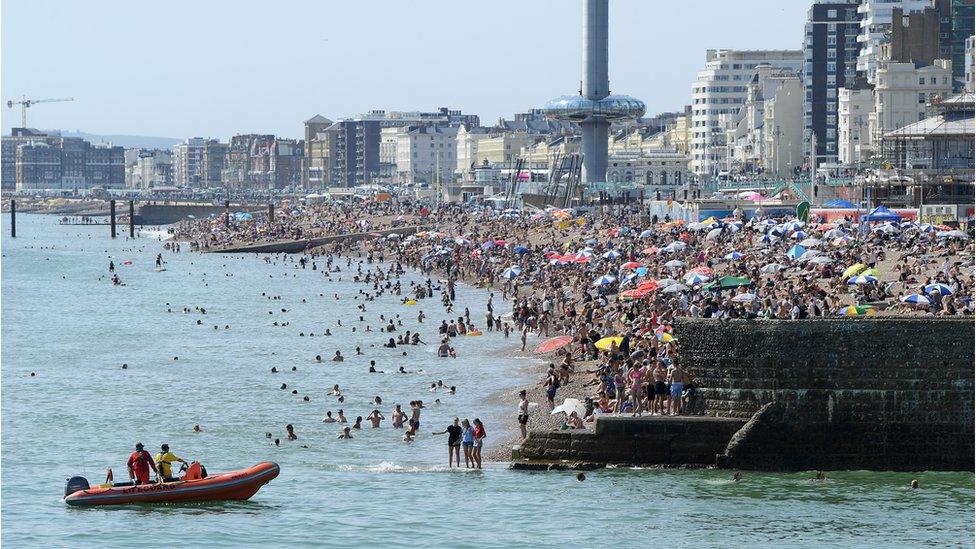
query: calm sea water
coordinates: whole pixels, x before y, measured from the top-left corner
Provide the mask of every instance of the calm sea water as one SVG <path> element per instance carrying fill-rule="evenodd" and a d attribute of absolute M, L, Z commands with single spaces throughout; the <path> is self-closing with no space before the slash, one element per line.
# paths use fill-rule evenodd
<path fill-rule="evenodd" d="M 811 474 L 746 474 L 744 482 L 730 483 L 729 472 L 613 469 L 588 473 L 584 483 L 572 473 L 524 473 L 493 465 L 480 472 L 447 470 L 444 437 L 430 436 L 455 416 L 485 419 L 489 437 L 497 439 L 514 427 L 514 403 L 490 403 L 487 396 L 533 379 L 525 359 L 512 356 L 517 340 L 494 334 L 456 339 L 460 359 L 437 359 L 431 346 L 393 350 L 381 348 L 383 333 L 363 333 L 360 313 L 379 328 L 379 315 L 402 315 L 406 329 L 419 330 L 426 342 L 436 341 L 436 324 L 448 316 L 434 300 L 410 308 L 387 295 L 357 310 L 359 289 L 343 265 L 343 282 L 287 261 L 267 264 L 256 257 L 164 253 L 168 271 L 155 273 L 152 261 L 163 245 L 146 238 L 109 240 L 107 227 L 62 227 L 54 217 L 18 215 L 18 239 L 9 239 L 9 216 L 4 214 L 2 249 L 2 543 L 8 547 L 169 545 L 178 547 L 262 545 L 499 547 L 622 544 L 633 547 L 664 543 L 705 546 L 865 546 L 973 546 L 974 477 L 968 473 L 833 472 L 827 482 L 811 482 Z M 228 470 L 270 460 L 280 463 L 283 473 L 248 502 L 205 505 L 70 509 L 61 502 L 64 478 L 77 473 L 99 483 L 108 467 L 124 478 L 124 462 L 137 440 L 154 451 L 165 441 L 182 457 L 201 460 L 211 471 Z M 340 426 L 320 422 L 326 411 L 342 408 L 350 419 L 370 413 L 374 394 L 383 397 L 382 411 L 388 418 L 394 404 L 422 398 L 427 404 L 419 439 L 408 446 L 386 421 L 380 430 L 365 428 L 352 440 L 336 440 Z M 477 323 L 483 324 L 485 293 L 461 286 L 457 311 L 468 305 Z M 456 396 L 429 393 L 430 382 L 440 379 L 459 388 Z M 106 273 L 111 258 L 126 285 L 114 288 Z M 327 359 L 338 349 L 347 357 L 345 363 L 313 363 L 316 353 Z M 348 395 L 342 405 L 324 393 L 337 382 Z M 293 423 L 301 440 L 285 443 L 284 425 Z M 386 374 L 366 374 L 371 357 Z M 264 437 L 268 431 L 284 441 L 276 448 Z M 911 478 L 919 479 L 922 490 L 907 490 Z M 420 308 L 429 316 L 422 326 L 415 321 Z M 207 314 L 181 312 L 203 306 Z M 414 374 L 391 373 L 402 365 Z"/>

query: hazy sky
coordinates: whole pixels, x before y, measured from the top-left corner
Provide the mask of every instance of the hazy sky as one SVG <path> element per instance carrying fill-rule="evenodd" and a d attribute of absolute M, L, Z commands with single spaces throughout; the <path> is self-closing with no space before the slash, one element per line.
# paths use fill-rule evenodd
<path fill-rule="evenodd" d="M 553 96 L 576 93 L 580 81 L 581 5 L 580 0 L 356 0 L 338 1 L 156 0 L 3 0 L 0 89 L 4 101 L 24 94 L 36 98 L 75 97 L 75 102 L 38 105 L 29 110 L 29 126 L 112 134 L 220 137 L 255 131 L 299 138 L 304 120 L 317 113 L 332 119 L 372 110 L 432 110 L 444 105 L 481 115 L 484 124 L 543 103 Z M 610 0 L 610 91 L 633 95 L 646 101 L 649 113 L 678 109 L 689 102 L 691 84 L 708 48 L 793 49 L 801 47 L 804 19 L 811 0 Z M 3 107 L 3 133 L 19 123 L 20 110 Z"/>

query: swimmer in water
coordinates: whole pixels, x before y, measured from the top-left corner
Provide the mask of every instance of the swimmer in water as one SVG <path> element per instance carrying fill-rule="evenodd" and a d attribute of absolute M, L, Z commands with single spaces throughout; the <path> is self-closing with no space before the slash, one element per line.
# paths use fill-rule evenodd
<path fill-rule="evenodd" d="M 378 409 L 374 409 L 366 418 L 371 422 L 372 428 L 379 428 L 381 421 L 386 419 Z"/>
<path fill-rule="evenodd" d="M 342 433 L 341 433 L 336 437 L 339 439 L 351 439 L 353 438 L 350 427 L 346 426 L 345 428 L 344 426 Z"/>
<path fill-rule="evenodd" d="M 333 362 L 343 362 L 344 358 L 339 350 L 337 350 L 335 355 L 332 359 Z"/>
<path fill-rule="evenodd" d="M 327 411 L 326 417 L 321 421 L 324 423 L 335 423 L 337 420 L 332 416 L 332 412 L 331 411 Z"/>

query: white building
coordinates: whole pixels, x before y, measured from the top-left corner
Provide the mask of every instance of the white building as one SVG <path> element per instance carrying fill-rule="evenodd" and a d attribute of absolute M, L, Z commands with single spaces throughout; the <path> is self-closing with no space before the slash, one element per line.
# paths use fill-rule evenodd
<path fill-rule="evenodd" d="M 431 125 L 406 127 L 396 135 L 396 175 L 398 183 L 428 183 L 432 185 L 438 182 L 445 184 L 450 182 L 457 165 L 456 146 L 457 128 Z"/>
<path fill-rule="evenodd" d="M 860 19 L 860 33 L 857 40 L 861 47 L 856 66 L 857 71 L 866 76 L 869 83 L 874 84 L 880 56 L 880 46 L 889 40 L 887 34 L 891 29 L 893 8 L 901 8 L 904 14 L 921 11 L 932 5 L 931 0 L 863 0 L 857 9 Z"/>
<path fill-rule="evenodd" d="M 870 88 L 853 89 L 841 88 L 839 92 L 838 103 L 838 160 L 840 164 L 851 165 L 867 160 L 866 154 L 870 149 L 870 128 L 869 119 L 874 107 L 874 90 Z"/>
<path fill-rule="evenodd" d="M 137 155 L 127 171 L 127 188 L 148 189 L 162 187 L 171 187 L 173 183 L 173 170 L 174 164 L 172 151 L 160 149 L 141 149 L 136 153 L 132 153 L 131 157 Z M 131 149 L 125 153 L 128 161 Z"/>
<path fill-rule="evenodd" d="M 804 61 L 803 52 L 799 50 L 710 50 L 706 51 L 706 63 L 704 69 L 698 72 L 697 80 L 693 83 L 691 140 L 691 170 L 700 177 L 710 178 L 727 168 L 726 128 L 723 124 L 735 115 L 745 102 L 748 83 L 759 64 L 766 63 L 773 67 L 800 71 Z"/>
<path fill-rule="evenodd" d="M 632 184 L 638 187 L 643 186 L 646 196 L 653 198 L 659 191 L 662 198 L 669 197 L 691 181 L 691 174 L 688 170 L 688 156 L 673 149 L 661 149 L 659 150 L 627 151 L 614 152 L 609 156 L 607 179 L 610 183 Z"/>
<path fill-rule="evenodd" d="M 795 168 L 803 163 L 803 120 L 802 115 L 804 104 L 803 98 L 804 94 L 803 84 L 798 77 L 784 79 L 770 99 L 764 103 L 762 140 L 764 149 L 762 163 L 765 173 L 777 178 L 789 178 Z"/>
<path fill-rule="evenodd" d="M 456 169 L 462 180 L 463 181 L 473 181 L 473 170 L 477 162 L 478 154 L 479 142 L 490 137 L 487 129 L 479 127 L 474 127 L 466 125 L 462 125 L 458 130 L 456 137 Z"/>
<path fill-rule="evenodd" d="M 202 178 L 204 139 L 199 137 L 187 139 L 174 147 L 173 157 L 174 184 L 181 187 L 196 187 L 200 185 Z"/>
<path fill-rule="evenodd" d="M 953 82 L 952 77 L 951 60 L 936 60 L 934 65 L 917 68 L 911 63 L 880 62 L 877 68 L 875 92 L 875 103 L 873 111 L 869 116 L 871 147 L 876 150 L 884 134 L 924 119 L 933 113 L 929 108 L 935 98 L 945 99 L 951 95 Z"/>
<path fill-rule="evenodd" d="M 732 121 L 726 139 L 733 170 L 737 170 L 741 173 L 754 173 L 767 172 L 776 165 L 777 171 L 784 171 L 784 166 L 793 155 L 788 151 L 782 151 L 785 143 L 802 147 L 802 92 L 800 80 L 796 72 L 789 69 L 776 68 L 764 63 L 757 66 L 754 74 L 747 85 L 746 100 L 739 112 L 731 115 Z M 780 159 L 778 152 L 784 152 L 784 158 Z M 800 160 L 799 152 L 795 157 L 796 162 Z M 767 132 L 771 139 L 767 143 Z M 778 96 L 779 104 L 774 106 Z M 767 158 L 770 152 L 774 158 Z M 778 94 L 782 88 L 783 94 Z"/>

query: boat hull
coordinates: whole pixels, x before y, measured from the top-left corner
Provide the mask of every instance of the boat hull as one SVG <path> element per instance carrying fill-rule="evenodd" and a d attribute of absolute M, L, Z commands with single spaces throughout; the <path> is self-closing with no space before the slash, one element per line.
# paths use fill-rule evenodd
<path fill-rule="evenodd" d="M 76 491 L 64 498 L 66 504 L 74 506 L 88 506 L 156 503 L 184 503 L 235 500 L 246 500 L 253 496 L 260 488 L 278 476 L 280 469 L 276 463 L 264 462 L 249 468 L 230 472 L 212 474 L 202 479 L 133 486 L 107 487 L 98 487 Z"/>

